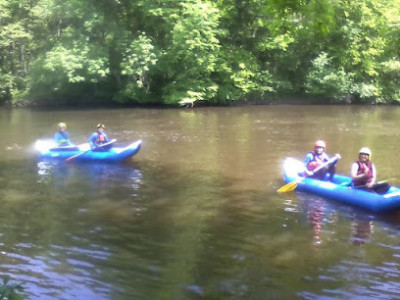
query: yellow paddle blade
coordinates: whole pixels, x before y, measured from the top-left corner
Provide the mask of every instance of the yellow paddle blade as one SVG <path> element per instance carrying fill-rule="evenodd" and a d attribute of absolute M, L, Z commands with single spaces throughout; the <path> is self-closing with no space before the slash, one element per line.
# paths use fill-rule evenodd
<path fill-rule="evenodd" d="M 283 186 L 277 190 L 278 193 L 289 192 L 293 191 L 297 188 L 298 182 L 296 181 L 292 181 L 294 182 L 291 182 Z"/>

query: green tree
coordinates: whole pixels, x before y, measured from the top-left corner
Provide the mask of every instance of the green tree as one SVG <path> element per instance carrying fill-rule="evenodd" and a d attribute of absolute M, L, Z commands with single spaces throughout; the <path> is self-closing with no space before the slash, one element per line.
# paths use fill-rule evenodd
<path fill-rule="evenodd" d="M 400 0 L 388 2 L 383 0 L 251 0 L 247 1 L 227 0 L 139 0 L 135 1 L 125 0 L 112 1 L 106 0 L 0 0 L 0 103 L 23 101 L 50 101 L 54 103 L 67 100 L 79 103 L 86 101 L 99 102 L 130 102 L 175 104 L 192 104 L 200 100 L 211 103 L 223 103 L 239 100 L 269 100 L 275 97 L 296 96 L 310 96 L 328 100 L 350 95 L 362 101 L 384 102 L 399 101 L 398 81 L 400 76 L 397 64 L 399 60 L 398 46 L 400 39 L 397 16 L 400 12 Z"/>
<path fill-rule="evenodd" d="M 20 92 L 24 90 L 26 77 L 29 71 L 30 52 L 32 40 L 32 36 L 29 32 L 26 20 L 30 7 L 30 1 L 0 0 L 0 103 L 8 101 L 12 99 L 20 97 Z"/>
<path fill-rule="evenodd" d="M 211 79 L 211 75 L 215 70 L 216 62 L 218 58 L 220 47 L 218 36 L 222 33 L 219 29 L 219 16 L 218 9 L 214 7 L 211 3 L 203 2 L 197 0 L 192 2 L 182 2 L 182 11 L 181 15 L 177 16 L 177 21 L 172 31 L 170 46 L 164 56 L 162 64 L 166 67 L 167 84 L 165 85 L 163 98 L 165 102 L 169 104 L 178 103 L 193 103 L 199 100 L 212 100 L 215 96 L 218 90 L 218 85 Z"/>
<path fill-rule="evenodd" d="M 365 101 L 382 101 L 381 87 L 379 84 L 381 61 L 384 60 L 384 55 L 387 42 L 390 38 L 387 34 L 388 26 L 387 19 L 384 17 L 385 13 L 390 7 L 386 1 L 346 1 L 344 0 L 333 3 L 336 11 L 336 21 L 338 25 L 330 41 L 330 45 L 331 56 L 336 58 L 337 64 L 343 68 L 353 79 L 352 91 L 353 95 Z"/>
<path fill-rule="evenodd" d="M 149 100 L 147 96 L 150 94 L 151 80 L 149 73 L 151 68 L 158 63 L 158 56 L 155 52 L 155 48 L 150 39 L 143 31 L 138 37 L 125 47 L 125 51 L 122 55 L 121 68 L 121 75 L 126 77 L 124 81 L 125 85 L 119 92 L 115 99 L 121 102 L 126 102 L 133 98 L 138 102 L 148 102 Z"/>
<path fill-rule="evenodd" d="M 314 97 L 326 97 L 333 100 L 341 100 L 345 98 L 350 93 L 351 81 L 350 77 L 342 70 L 338 70 L 333 67 L 331 63 L 331 59 L 328 57 L 327 53 L 321 53 L 313 62 L 313 66 L 308 74 L 306 78 L 306 92 Z"/>

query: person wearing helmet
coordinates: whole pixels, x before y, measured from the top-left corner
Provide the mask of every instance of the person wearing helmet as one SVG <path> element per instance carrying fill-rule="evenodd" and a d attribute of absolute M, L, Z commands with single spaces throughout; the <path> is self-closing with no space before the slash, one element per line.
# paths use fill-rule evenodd
<path fill-rule="evenodd" d="M 108 151 L 112 146 L 112 144 L 102 147 L 98 147 L 103 144 L 107 143 L 110 141 L 107 135 L 104 131 L 105 130 L 105 126 L 102 122 L 97 125 L 97 130 L 91 135 L 88 141 L 92 150 L 97 151 Z"/>
<path fill-rule="evenodd" d="M 55 141 L 57 146 L 60 147 L 64 147 L 71 146 L 73 145 L 69 138 L 69 134 L 66 130 L 66 124 L 62 122 L 58 124 L 58 132 L 55 133 L 54 138 Z"/>
<path fill-rule="evenodd" d="M 323 180 L 329 172 L 329 180 L 332 181 L 336 170 L 336 166 L 337 160 L 326 166 L 315 173 L 312 171 L 314 170 L 323 164 L 327 162 L 330 158 L 326 152 L 326 144 L 323 140 L 319 140 L 314 143 L 314 151 L 308 152 L 304 161 L 305 171 L 305 176 L 313 178 Z M 340 156 L 337 154 L 338 158 Z"/>
<path fill-rule="evenodd" d="M 372 154 L 371 150 L 367 147 L 362 147 L 359 151 L 358 161 L 354 162 L 351 167 L 351 172 L 352 184 L 355 188 L 359 188 L 375 192 L 382 194 L 386 193 L 391 186 L 387 183 L 376 183 L 377 173 L 375 166 L 370 159 Z"/>

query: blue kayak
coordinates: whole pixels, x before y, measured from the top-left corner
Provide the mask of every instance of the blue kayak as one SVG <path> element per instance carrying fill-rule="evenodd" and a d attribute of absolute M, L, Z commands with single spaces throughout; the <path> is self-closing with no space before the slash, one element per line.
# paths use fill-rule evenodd
<path fill-rule="evenodd" d="M 323 180 L 319 180 L 310 178 L 302 177 L 304 166 L 301 161 L 291 158 L 287 158 L 284 163 L 284 179 L 285 183 L 297 182 L 297 190 L 312 193 L 324 197 L 340 201 L 351 205 L 355 205 L 374 212 L 381 212 L 393 210 L 400 208 L 400 188 L 393 186 L 384 194 L 380 194 L 350 187 L 351 183 L 351 177 L 338 174 L 335 174 L 332 182 L 327 180 L 328 176 Z"/>
<path fill-rule="evenodd" d="M 125 147 L 113 147 L 107 151 L 91 151 L 88 143 L 80 145 L 75 146 L 63 147 L 55 147 L 54 142 L 45 140 L 38 140 L 35 145 L 35 147 L 40 157 L 41 158 L 50 159 L 54 159 L 70 161 L 78 161 L 80 162 L 85 161 L 108 162 L 119 162 L 127 159 L 135 155 L 140 149 L 142 142 L 141 140 L 136 141 Z"/>

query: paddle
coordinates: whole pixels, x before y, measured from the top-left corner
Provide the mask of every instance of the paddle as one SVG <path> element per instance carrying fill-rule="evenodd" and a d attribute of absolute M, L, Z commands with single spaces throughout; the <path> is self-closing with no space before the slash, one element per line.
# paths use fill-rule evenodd
<path fill-rule="evenodd" d="M 68 151 L 79 150 L 79 146 L 85 145 L 83 144 L 81 145 L 73 145 L 63 146 L 59 146 L 49 149 L 51 151 Z"/>
<path fill-rule="evenodd" d="M 68 145 L 66 146 L 58 146 L 55 148 L 63 149 L 74 148 L 78 146 L 74 145 Z"/>
<path fill-rule="evenodd" d="M 306 177 L 303 177 L 289 183 L 288 183 L 277 190 L 278 193 L 286 192 L 290 192 L 296 189 L 299 182 L 301 182 Z M 318 172 L 320 170 L 324 168 L 330 164 L 341 158 L 341 156 L 337 154 L 337 155 L 334 156 L 326 162 L 315 169 L 313 171 L 314 174 Z"/>
<path fill-rule="evenodd" d="M 67 162 L 72 160 L 73 159 L 82 155 L 90 151 L 92 151 L 98 148 L 100 148 L 111 144 L 116 142 L 116 139 L 114 139 L 109 142 L 102 144 L 98 146 L 93 149 L 90 149 L 77 154 L 70 157 L 66 159 Z"/>
<path fill-rule="evenodd" d="M 368 188 L 368 185 L 364 185 L 354 186 L 355 189 L 364 189 L 367 191 L 375 192 L 379 194 L 386 194 L 390 187 L 390 186 L 387 182 L 387 180 L 382 180 L 384 181 L 375 182 L 377 183 L 373 184 L 371 188 Z"/>

